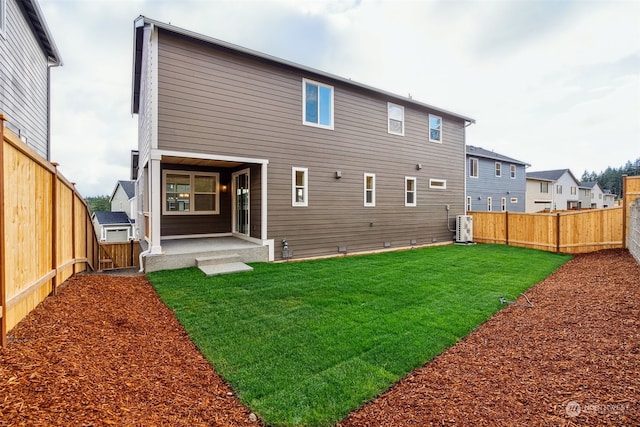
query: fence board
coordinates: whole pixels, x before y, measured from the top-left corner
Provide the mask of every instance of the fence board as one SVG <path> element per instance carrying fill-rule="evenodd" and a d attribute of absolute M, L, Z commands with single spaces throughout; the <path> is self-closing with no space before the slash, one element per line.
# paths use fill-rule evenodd
<path fill-rule="evenodd" d="M 0 263 L 1 345 L 6 345 L 6 333 L 10 330 L 48 295 L 55 291 L 55 283 L 61 283 L 77 271 L 98 267 L 97 242 L 90 223 L 87 206 L 75 189 L 62 175 L 58 174 L 55 165 L 45 160 L 20 140 L 18 136 L 4 127 L 4 117 L 0 112 Z"/>
<path fill-rule="evenodd" d="M 130 241 L 128 242 L 122 242 L 100 243 L 100 269 L 116 268 L 139 267 L 139 263 L 140 245 L 138 241 Z"/>

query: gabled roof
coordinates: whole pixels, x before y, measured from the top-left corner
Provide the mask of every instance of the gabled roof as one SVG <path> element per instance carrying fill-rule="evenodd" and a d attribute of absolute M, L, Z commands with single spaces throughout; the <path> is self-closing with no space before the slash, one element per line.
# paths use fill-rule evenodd
<path fill-rule="evenodd" d="M 526 166 L 531 166 L 528 163 L 505 156 L 501 154 L 478 147 L 470 145 L 466 145 L 466 152 L 468 156 L 481 157 L 510 163 L 523 165 Z"/>
<path fill-rule="evenodd" d="M 97 220 L 100 225 L 118 225 L 131 224 L 128 215 L 124 212 L 98 211 L 94 211 L 93 215 Z"/>
<path fill-rule="evenodd" d="M 572 178 L 576 183 L 580 183 L 569 169 L 559 169 L 557 170 L 551 170 L 532 172 L 526 172 L 526 179 L 533 179 L 545 181 L 551 181 L 555 182 L 566 173 L 569 173 Z"/>
<path fill-rule="evenodd" d="M 119 185 L 123 190 L 127 196 L 129 200 L 130 200 L 135 197 L 135 181 L 123 180 L 119 180 L 116 185 L 114 189 L 110 198 L 110 202 L 112 200 L 116 193 Z"/>
<path fill-rule="evenodd" d="M 451 116 L 472 124 L 476 121 L 471 118 L 402 96 L 388 92 L 335 75 L 289 61 L 204 35 L 145 17 L 141 14 L 134 22 L 134 44 L 132 113 L 137 114 L 139 110 L 139 101 L 140 95 L 143 30 L 145 26 L 151 26 L 208 44 L 222 49 L 260 62 L 277 65 L 292 70 L 313 75 L 349 86 L 377 94 L 402 103 L 432 110 L 437 113 Z"/>
<path fill-rule="evenodd" d="M 38 4 L 37 0 L 18 0 L 17 3 L 21 6 L 27 20 L 30 24 L 43 50 L 48 57 L 49 61 L 59 66 L 62 65 L 62 59 L 58 51 L 53 38 L 44 18 L 44 16 Z"/>
<path fill-rule="evenodd" d="M 581 181 L 580 184 L 581 187 L 592 189 L 597 186 L 602 190 L 597 181 Z"/>

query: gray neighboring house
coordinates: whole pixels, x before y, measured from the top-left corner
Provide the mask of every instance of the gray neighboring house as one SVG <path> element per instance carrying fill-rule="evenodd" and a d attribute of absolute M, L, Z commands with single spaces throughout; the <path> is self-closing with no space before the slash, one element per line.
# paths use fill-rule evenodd
<path fill-rule="evenodd" d="M 133 226 L 126 212 L 95 211 L 92 215 L 92 221 L 96 235 L 100 242 L 125 242 L 133 239 Z"/>
<path fill-rule="evenodd" d="M 139 120 L 137 194 L 139 213 L 136 224 L 150 255 L 160 255 L 169 239 L 231 236 L 267 248 L 268 260 L 280 260 L 293 252 L 295 259 L 453 241 L 454 216 L 465 212 L 465 129 L 474 119 L 330 74 L 141 16 L 134 21 L 132 111 Z"/>
<path fill-rule="evenodd" d="M 505 156 L 501 154 L 478 147 L 467 145 L 466 152 L 467 163 L 466 184 L 466 211 L 496 211 L 525 212 L 526 172 L 526 168 L 530 166 L 528 163 Z"/>
<path fill-rule="evenodd" d="M 544 211 L 549 212 L 559 210 L 574 210 L 580 208 L 580 198 L 579 191 L 580 183 L 569 169 L 559 169 L 557 170 L 551 170 L 532 172 L 526 174 L 527 185 L 526 194 L 526 212 L 537 212 Z"/>
<path fill-rule="evenodd" d="M 126 213 L 130 219 L 134 220 L 136 215 L 135 192 L 135 181 L 119 180 L 114 189 L 110 198 L 111 211 L 114 212 L 122 211 Z"/>
<path fill-rule="evenodd" d="M 603 207 L 605 208 L 610 207 L 614 207 L 615 205 L 616 195 L 610 192 L 612 191 L 606 189 L 604 190 L 603 191 Z"/>
<path fill-rule="evenodd" d="M 586 208 L 599 209 L 604 207 L 604 192 L 600 186 L 596 181 L 580 181 L 580 208 Z"/>
<path fill-rule="evenodd" d="M 5 126 L 16 134 L 28 145 L 45 159 L 50 160 L 50 68 L 62 65 L 62 60 L 36 0 L 0 0 L 0 113 L 4 114 L 6 121 Z"/>

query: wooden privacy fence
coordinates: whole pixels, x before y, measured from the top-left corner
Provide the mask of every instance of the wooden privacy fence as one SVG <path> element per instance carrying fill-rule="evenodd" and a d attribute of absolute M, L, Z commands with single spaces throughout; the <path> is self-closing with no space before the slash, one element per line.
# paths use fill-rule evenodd
<path fill-rule="evenodd" d="M 100 270 L 115 268 L 139 267 L 139 263 L 140 245 L 138 241 L 132 241 L 127 242 L 109 243 L 100 243 L 100 249 L 99 262 Z"/>
<path fill-rule="evenodd" d="M 623 207 L 615 207 L 603 209 L 583 211 L 554 213 L 523 213 L 501 212 L 469 212 L 473 217 L 473 241 L 480 243 L 499 243 L 556 252 L 573 253 L 589 252 L 598 250 L 623 247 Z"/>
<path fill-rule="evenodd" d="M 0 113 L 0 301 L 1 312 L 0 342 L 3 347 L 6 343 L 6 333 L 10 330 L 43 300 L 50 294 L 55 294 L 57 286 L 75 273 L 96 268 L 98 264 L 98 245 L 86 203 L 70 182 L 58 173 L 57 165 L 47 161 L 20 140 L 18 136 L 4 127 L 4 116 Z"/>

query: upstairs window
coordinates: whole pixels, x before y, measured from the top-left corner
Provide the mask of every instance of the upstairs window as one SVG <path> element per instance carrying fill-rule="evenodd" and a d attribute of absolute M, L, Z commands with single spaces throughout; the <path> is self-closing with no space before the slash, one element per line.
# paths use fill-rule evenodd
<path fill-rule="evenodd" d="M 469 158 L 469 176 L 473 178 L 478 178 L 478 159 L 474 158 Z"/>
<path fill-rule="evenodd" d="M 441 143 L 442 133 L 442 118 L 438 116 L 433 115 L 429 115 L 429 141 L 434 142 Z"/>
<path fill-rule="evenodd" d="M 333 129 L 334 91 L 332 86 L 327 85 L 309 80 L 303 78 L 303 124 L 330 129 Z"/>
<path fill-rule="evenodd" d="M 163 215 L 170 215 L 197 214 L 215 214 L 219 213 L 218 205 L 219 203 L 218 184 L 219 180 L 219 174 L 214 173 L 164 170 L 164 198 Z"/>
<path fill-rule="evenodd" d="M 499 162 L 495 162 L 495 176 L 497 177 L 501 177 L 501 163 Z"/>
<path fill-rule="evenodd" d="M 412 207 L 417 206 L 416 193 L 416 177 L 405 177 L 405 206 L 410 206 Z"/>
<path fill-rule="evenodd" d="M 571 193 L 572 195 L 576 195 L 577 193 L 577 187 L 573 186 L 571 186 Z"/>
<path fill-rule="evenodd" d="M 512 179 L 516 179 L 516 165 L 512 164 L 510 166 L 510 178 Z"/>
<path fill-rule="evenodd" d="M 562 194 L 562 185 L 558 184 L 556 186 L 556 194 Z"/>
<path fill-rule="evenodd" d="M 393 134 L 404 136 L 404 107 L 396 104 L 388 103 L 388 133 Z"/>
<path fill-rule="evenodd" d="M 364 176 L 364 207 L 375 207 L 375 174 L 365 173 Z"/>
<path fill-rule="evenodd" d="M 297 207 L 308 207 L 308 168 L 292 167 L 292 206 Z"/>
<path fill-rule="evenodd" d="M 540 185 L 540 193 L 548 193 L 549 191 L 549 186 L 548 182 L 541 182 Z"/>

